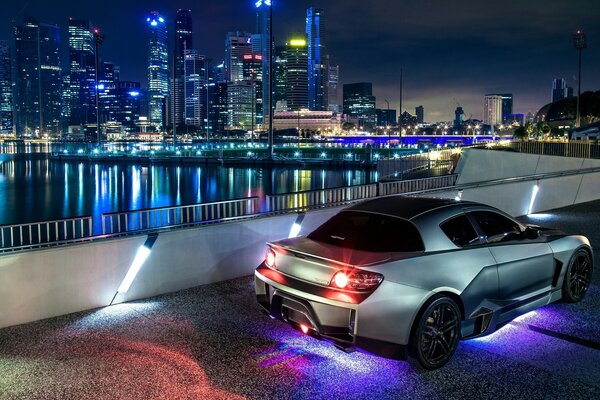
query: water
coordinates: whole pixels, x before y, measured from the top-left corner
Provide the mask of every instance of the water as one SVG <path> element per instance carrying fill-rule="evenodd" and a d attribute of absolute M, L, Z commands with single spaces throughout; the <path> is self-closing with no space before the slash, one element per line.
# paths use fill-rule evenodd
<path fill-rule="evenodd" d="M 144 166 L 136 165 L 99 163 L 60 162 L 49 160 L 44 153 L 44 148 L 33 147 L 26 155 L 21 154 L 16 158 L 0 154 L 0 225 L 45 221 L 81 216 L 93 216 L 97 222 L 103 213 L 208 202 L 299 191 L 364 184 L 376 181 L 376 171 L 329 169 L 256 168 L 225 167 L 206 165 L 197 166 L 153 165 Z M 3 153 L 15 153 L 10 150 Z"/>

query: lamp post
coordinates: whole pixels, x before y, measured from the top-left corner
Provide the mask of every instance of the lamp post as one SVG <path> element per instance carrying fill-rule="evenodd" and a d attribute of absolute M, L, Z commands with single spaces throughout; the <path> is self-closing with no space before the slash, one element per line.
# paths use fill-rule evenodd
<path fill-rule="evenodd" d="M 576 128 L 579 128 L 581 123 L 580 116 L 580 108 L 581 86 L 581 80 L 582 58 L 582 50 L 587 47 L 586 38 L 585 34 L 581 30 L 577 30 L 575 34 L 573 34 L 573 41 L 574 47 L 578 52 L 579 63 L 578 64 L 578 91 L 576 111 Z"/>
<path fill-rule="evenodd" d="M 97 142 L 98 147 L 100 147 L 100 120 L 99 93 L 99 45 L 101 45 L 105 38 L 105 37 L 101 32 L 99 28 L 95 27 L 92 32 L 94 40 L 95 48 L 95 90 L 96 120 L 97 124 L 96 128 Z"/>

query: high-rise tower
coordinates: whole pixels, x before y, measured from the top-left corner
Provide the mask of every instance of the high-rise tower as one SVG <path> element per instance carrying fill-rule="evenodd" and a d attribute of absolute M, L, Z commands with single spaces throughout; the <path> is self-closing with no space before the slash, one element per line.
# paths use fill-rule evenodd
<path fill-rule="evenodd" d="M 307 41 L 304 34 L 299 33 L 290 35 L 285 47 L 284 47 L 282 56 L 285 60 L 285 99 L 287 102 L 287 110 L 294 111 L 308 108 L 309 104 L 308 81 L 308 62 Z"/>
<path fill-rule="evenodd" d="M 16 131 L 17 135 L 59 135 L 61 131 L 62 93 L 62 72 L 60 60 L 60 30 L 58 26 L 40 22 L 30 17 L 26 16 L 22 25 L 14 26 L 15 70 L 16 85 L 15 92 Z"/>
<path fill-rule="evenodd" d="M 13 133 L 13 98 L 11 72 L 11 58 L 9 42 L 7 41 L 0 41 L 0 133 Z"/>
<path fill-rule="evenodd" d="M 225 70 L 226 80 L 230 82 L 235 82 L 243 80 L 243 64 L 244 56 L 252 56 L 252 35 L 244 32 L 229 32 L 226 37 L 225 44 Z"/>
<path fill-rule="evenodd" d="M 92 30 L 92 26 L 89 20 L 85 20 L 69 19 L 68 26 L 69 60 L 70 116 L 69 125 L 83 125 L 96 121 L 95 96 L 95 68 L 94 47 Z"/>
<path fill-rule="evenodd" d="M 148 120 L 155 125 L 160 127 L 165 125 L 165 121 L 163 121 L 163 110 L 165 101 L 169 93 L 168 53 L 167 44 L 167 30 L 165 20 L 158 11 L 152 11 L 146 20 L 149 30 L 148 59 Z"/>
<path fill-rule="evenodd" d="M 275 87 L 271 88 L 270 64 L 272 60 L 272 50 L 273 46 L 270 41 L 271 33 L 271 21 L 270 17 L 271 9 L 271 2 L 262 1 L 256 3 L 257 9 L 257 24 L 255 40 L 260 40 L 260 47 L 255 43 L 255 48 L 260 48 L 260 54 L 262 57 L 262 116 L 263 121 L 267 121 L 269 116 L 269 112 L 272 106 L 270 102 L 269 92 L 274 93 Z"/>
<path fill-rule="evenodd" d="M 327 110 L 328 97 L 327 92 L 328 71 L 327 58 L 325 54 L 325 48 L 323 30 L 324 11 L 318 8 L 310 7 L 307 9 L 306 24 L 306 31 L 308 48 L 308 85 L 309 109 L 318 111 Z"/>
<path fill-rule="evenodd" d="M 185 82 L 184 73 L 184 62 L 186 51 L 193 49 L 193 26 L 191 10 L 187 9 L 178 9 L 175 21 L 175 78 L 174 91 L 173 95 L 175 100 L 175 121 L 177 125 L 183 124 L 185 116 L 185 99 L 184 86 Z"/>

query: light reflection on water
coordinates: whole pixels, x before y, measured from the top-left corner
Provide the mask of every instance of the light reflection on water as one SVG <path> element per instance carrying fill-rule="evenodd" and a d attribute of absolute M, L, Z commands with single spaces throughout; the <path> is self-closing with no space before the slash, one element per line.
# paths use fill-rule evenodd
<path fill-rule="evenodd" d="M 103 164 L 51 161 L 40 156 L 29 159 L 6 160 L 0 163 L 0 224 L 11 224 L 51 220 L 79 216 L 92 215 L 97 222 L 102 213 L 216 201 L 256 196 L 369 183 L 374 181 L 375 172 L 362 170 L 224 167 L 204 165 L 200 166 Z"/>

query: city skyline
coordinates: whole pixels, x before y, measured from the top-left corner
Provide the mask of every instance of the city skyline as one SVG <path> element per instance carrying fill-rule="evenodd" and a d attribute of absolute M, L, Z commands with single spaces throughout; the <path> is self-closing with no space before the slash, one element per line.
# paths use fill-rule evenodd
<path fill-rule="evenodd" d="M 558 1 L 545 2 L 543 10 L 531 3 L 508 2 L 501 5 L 474 5 L 464 0 L 448 4 L 435 0 L 424 5 L 412 4 L 388 4 L 384 7 L 367 7 L 359 1 L 324 0 L 286 4 L 274 1 L 274 33 L 277 45 L 282 44 L 291 32 L 304 30 L 307 6 L 323 8 L 327 14 L 328 53 L 333 64 L 340 65 L 340 83 L 372 82 L 378 108 L 384 108 L 386 98 L 393 109 L 398 107 L 400 67 L 404 69 L 404 90 L 403 109 L 413 113 L 415 106 L 424 105 L 426 121 L 452 120 L 457 100 L 464 109 L 466 117 L 482 118 L 484 94 L 495 92 L 512 92 L 515 99 L 515 112 L 534 112 L 550 101 L 552 80 L 565 77 L 568 85 L 575 86 L 577 56 L 571 42 L 571 34 L 579 27 L 588 35 L 589 48 L 584 51 L 583 91 L 600 89 L 600 56 L 594 45 L 600 33 L 595 21 L 600 17 L 600 8 L 589 0 L 575 0 L 566 5 Z M 120 66 L 122 79 L 142 82 L 146 86 L 146 63 L 147 39 L 144 22 L 148 12 L 155 9 L 166 17 L 170 46 L 173 42 L 173 21 L 178 8 L 192 8 L 195 30 L 194 49 L 216 60 L 224 58 L 225 33 L 236 30 L 255 32 L 256 16 L 253 2 L 244 0 L 199 3 L 191 1 L 130 1 L 124 4 L 109 0 L 100 5 L 56 1 L 50 4 L 39 1 L 8 5 L 0 33 L 0 39 L 11 40 L 13 23 L 20 23 L 25 12 L 44 22 L 60 25 L 62 35 L 62 48 L 66 49 L 66 30 L 68 18 L 89 19 L 107 35 L 101 50 L 102 59 Z"/>

